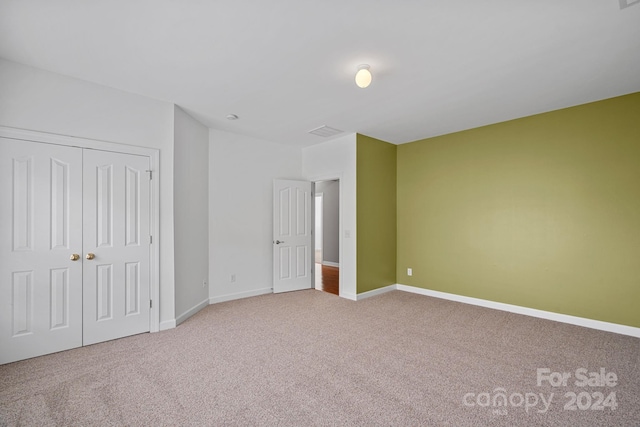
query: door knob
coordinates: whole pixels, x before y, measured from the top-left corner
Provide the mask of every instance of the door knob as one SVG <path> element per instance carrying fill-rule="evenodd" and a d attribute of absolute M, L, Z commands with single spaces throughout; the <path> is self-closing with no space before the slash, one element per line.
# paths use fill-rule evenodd
<path fill-rule="evenodd" d="M 78 254 L 73 254 L 70 256 L 70 260 L 75 261 L 77 261 L 80 257 L 80 255 Z"/>
<path fill-rule="evenodd" d="M 87 260 L 91 260 L 95 258 L 95 254 L 91 253 L 87 253 L 86 258 Z"/>
<path fill-rule="evenodd" d="M 275 244 L 276 243 L 277 244 L 286 243 L 284 241 L 276 240 Z"/>

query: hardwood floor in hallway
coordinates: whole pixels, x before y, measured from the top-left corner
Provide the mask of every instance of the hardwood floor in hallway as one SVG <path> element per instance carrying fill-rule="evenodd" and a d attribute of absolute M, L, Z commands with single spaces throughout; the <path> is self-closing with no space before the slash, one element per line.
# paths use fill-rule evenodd
<path fill-rule="evenodd" d="M 317 262 L 316 265 L 315 288 L 335 295 L 339 295 L 339 268 L 323 265 Z"/>

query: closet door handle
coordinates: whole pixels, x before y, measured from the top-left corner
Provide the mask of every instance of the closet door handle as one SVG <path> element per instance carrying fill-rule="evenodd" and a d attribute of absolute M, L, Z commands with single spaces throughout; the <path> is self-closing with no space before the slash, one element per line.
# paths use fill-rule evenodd
<path fill-rule="evenodd" d="M 70 260 L 73 261 L 77 261 L 80 257 L 80 255 L 78 254 L 73 254 L 70 256 Z"/>
<path fill-rule="evenodd" d="M 91 260 L 95 258 L 95 254 L 91 253 L 87 253 L 86 258 L 87 260 Z"/>

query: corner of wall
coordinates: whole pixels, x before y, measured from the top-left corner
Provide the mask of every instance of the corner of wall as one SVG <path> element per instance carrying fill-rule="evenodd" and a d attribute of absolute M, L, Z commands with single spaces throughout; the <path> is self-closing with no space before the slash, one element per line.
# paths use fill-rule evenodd
<path fill-rule="evenodd" d="M 397 239 L 397 145 L 359 134 L 356 138 L 357 142 L 357 164 L 356 168 L 357 188 L 357 293 L 360 294 L 389 286 L 396 283 Z"/>
<path fill-rule="evenodd" d="M 209 257 L 209 190 L 209 129 L 177 105 L 174 105 L 174 240 L 175 250 L 174 254 L 175 264 L 175 311 L 178 324 L 203 307 L 203 300 L 208 303 Z"/>

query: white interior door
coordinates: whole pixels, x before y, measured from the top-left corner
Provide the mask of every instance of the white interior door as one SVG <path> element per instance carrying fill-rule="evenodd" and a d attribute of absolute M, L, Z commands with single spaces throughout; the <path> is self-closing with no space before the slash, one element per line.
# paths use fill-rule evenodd
<path fill-rule="evenodd" d="M 82 342 L 82 188 L 82 149 L 78 148 L 0 138 L 0 364 L 6 363 L 81 346 Z"/>
<path fill-rule="evenodd" d="M 274 180 L 273 204 L 274 208 L 273 239 L 273 262 L 274 268 L 273 289 L 274 293 L 312 288 L 312 258 L 313 246 L 311 217 L 311 200 L 312 194 L 310 181 Z"/>
<path fill-rule="evenodd" d="M 149 157 L 86 149 L 84 153 L 84 239 L 84 252 L 83 295 L 84 303 L 83 344 L 85 345 L 150 331 L 150 184 L 148 175 Z"/>

